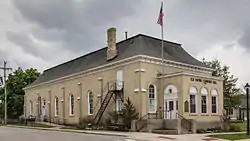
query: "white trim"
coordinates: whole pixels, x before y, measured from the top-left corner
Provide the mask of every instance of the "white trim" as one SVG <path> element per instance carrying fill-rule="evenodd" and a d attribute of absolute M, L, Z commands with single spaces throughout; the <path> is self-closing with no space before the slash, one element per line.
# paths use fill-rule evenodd
<path fill-rule="evenodd" d="M 211 91 L 211 95 L 214 96 L 218 96 L 218 93 L 216 89 L 212 89 Z"/>
<path fill-rule="evenodd" d="M 111 63 L 96 67 L 80 72 L 69 75 L 55 79 L 47 81 L 47 82 L 40 83 L 36 85 L 30 86 L 23 88 L 23 90 L 31 89 L 39 86 L 48 84 L 53 83 L 58 83 L 59 81 L 75 79 L 74 77 L 81 77 L 81 75 L 90 75 L 98 72 L 102 72 L 107 70 L 112 69 L 129 64 L 131 64 L 139 61 L 140 62 L 146 62 L 160 65 L 160 63 L 158 63 L 162 61 L 162 59 L 145 55 L 138 55 L 131 57 L 121 60 Z M 167 60 L 164 59 L 164 62 L 166 66 L 170 66 L 180 68 L 197 71 L 200 72 L 206 72 L 211 74 L 214 69 L 207 68 L 198 66 L 191 65 L 183 63 Z"/>
<path fill-rule="evenodd" d="M 177 72 L 179 73 L 168 74 L 163 76 L 157 77 L 160 78 L 164 78 L 171 77 L 175 76 L 184 75 L 192 76 L 205 78 L 210 79 L 217 80 L 221 81 L 225 79 L 221 77 L 206 76 L 204 75 L 195 74 L 184 72 Z"/>
<path fill-rule="evenodd" d="M 164 90 L 164 107 L 163 105 L 164 109 L 164 119 L 175 119 L 177 118 L 176 115 L 177 114 L 179 109 L 179 105 L 178 104 L 178 109 L 176 108 L 177 106 L 176 104 L 178 103 L 175 101 L 179 101 L 178 98 L 178 90 L 176 86 L 172 84 L 168 85 L 167 85 Z M 169 109 L 169 101 L 173 101 L 173 111 L 170 112 Z M 171 94 L 169 91 L 171 88 Z M 166 102 L 168 106 L 166 108 Z"/>
<path fill-rule="evenodd" d="M 148 113 L 156 113 L 157 109 L 157 88 L 155 84 L 150 84 L 148 86 L 148 91 L 147 95 L 148 101 Z M 150 111 L 150 107 L 149 102 L 150 98 L 149 97 L 149 89 L 150 91 L 149 86 L 152 85 L 154 88 L 154 100 L 153 98 L 154 102 L 154 110 L 152 111 Z"/>
<path fill-rule="evenodd" d="M 147 92 L 147 90 L 143 88 L 141 88 L 141 92 Z"/>
<path fill-rule="evenodd" d="M 141 69 L 143 68 L 139 69 L 135 69 L 135 72 L 146 72 L 146 69 Z"/>
<path fill-rule="evenodd" d="M 134 89 L 135 94 L 136 93 L 141 92 L 147 92 L 147 89 L 143 88 L 139 89 L 141 88 L 138 88 Z"/>
<path fill-rule="evenodd" d="M 141 89 L 138 88 L 134 89 L 134 92 L 139 92 L 140 90 Z"/>

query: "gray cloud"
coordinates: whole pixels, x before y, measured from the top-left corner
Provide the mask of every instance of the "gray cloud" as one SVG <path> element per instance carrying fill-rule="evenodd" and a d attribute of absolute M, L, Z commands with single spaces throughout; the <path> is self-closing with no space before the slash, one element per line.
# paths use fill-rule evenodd
<path fill-rule="evenodd" d="M 66 0 L 31 0 L 33 1 L 25 0 L 13 0 L 13 3 L 20 12 L 24 19 L 32 23 L 37 25 L 35 29 L 32 29 L 32 33 L 36 38 L 47 41 L 58 41 L 63 42 L 62 46 L 66 49 L 79 53 L 79 50 L 82 50 L 81 53 L 86 52 L 92 50 L 98 46 L 98 48 L 102 47 L 105 42 L 101 40 L 104 35 L 102 31 L 108 27 L 114 25 L 124 18 L 130 18 L 136 14 L 137 6 L 141 4 L 142 0 L 136 0 L 138 1 L 130 0 L 107 0 L 103 1 L 95 0 L 84 0 L 80 1 Z M 98 33 L 102 33 L 101 35 Z"/>
<path fill-rule="evenodd" d="M 12 31 L 8 31 L 7 33 L 6 31 L 6 36 L 8 40 L 23 48 L 25 52 L 30 53 L 36 56 L 40 56 L 38 49 L 37 50 L 36 46 L 27 33 L 19 32 L 21 33 L 16 33 Z"/>
<path fill-rule="evenodd" d="M 243 47 L 249 52 L 250 52 L 250 28 L 249 28 L 246 30 L 245 31 L 243 35 L 239 40 L 239 42 L 242 46 Z"/>

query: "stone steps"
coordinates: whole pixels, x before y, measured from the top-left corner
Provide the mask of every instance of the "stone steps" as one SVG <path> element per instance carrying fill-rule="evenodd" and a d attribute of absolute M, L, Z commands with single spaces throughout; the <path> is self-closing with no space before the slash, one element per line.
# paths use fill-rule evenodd
<path fill-rule="evenodd" d="M 164 129 L 160 130 L 152 130 L 152 133 L 161 134 L 175 135 L 178 135 L 178 130 L 174 129 Z"/>

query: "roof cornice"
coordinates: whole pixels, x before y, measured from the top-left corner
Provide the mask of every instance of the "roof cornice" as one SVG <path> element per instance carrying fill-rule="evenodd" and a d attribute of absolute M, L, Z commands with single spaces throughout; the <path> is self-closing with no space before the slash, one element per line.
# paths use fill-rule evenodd
<path fill-rule="evenodd" d="M 162 59 L 145 55 L 135 55 L 137 56 L 130 57 L 125 59 L 110 63 L 100 66 L 96 67 L 83 71 L 69 75 L 55 79 L 37 84 L 25 87 L 24 90 L 31 89 L 36 87 L 53 83 L 61 82 L 62 81 L 74 79 L 80 77 L 84 75 L 89 75 L 103 71 L 108 70 L 106 69 L 111 69 L 122 66 L 140 61 L 143 62 L 152 63 L 160 65 Z M 163 59 L 164 65 L 174 67 L 191 70 L 195 71 L 200 72 L 212 73 L 213 69 L 207 68 L 204 67 L 191 65 L 183 63 L 167 60 Z"/>
<path fill-rule="evenodd" d="M 184 75 L 188 76 L 192 76 L 204 78 L 216 80 L 222 81 L 225 79 L 223 77 L 219 77 L 209 76 L 197 74 L 195 74 L 184 72 L 180 72 L 176 73 L 168 74 L 161 76 L 157 77 L 160 78 L 165 78 L 177 76 Z"/>

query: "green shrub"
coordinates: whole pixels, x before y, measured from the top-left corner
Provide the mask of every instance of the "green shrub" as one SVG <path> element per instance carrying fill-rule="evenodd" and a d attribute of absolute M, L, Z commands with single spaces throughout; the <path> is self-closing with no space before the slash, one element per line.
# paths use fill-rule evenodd
<path fill-rule="evenodd" d="M 131 124 L 132 120 L 138 119 L 139 114 L 136 110 L 134 106 L 128 97 L 126 100 L 126 103 L 124 103 L 124 108 L 122 110 L 123 123 L 125 124 L 128 129 L 132 128 L 131 127 Z"/>
<path fill-rule="evenodd" d="M 241 120 L 232 120 L 234 121 L 230 121 L 230 123 L 243 123 L 245 121 Z"/>
<path fill-rule="evenodd" d="M 203 133 L 207 132 L 203 129 L 197 129 L 197 131 L 195 132 L 199 133 Z"/>
<path fill-rule="evenodd" d="M 241 132 L 241 129 L 239 125 L 235 124 L 230 124 L 229 127 L 229 131 L 232 132 Z"/>
<path fill-rule="evenodd" d="M 81 118 L 80 121 L 79 125 L 76 127 L 79 129 L 86 129 L 87 126 L 88 128 L 90 123 L 91 125 L 93 123 L 93 119 L 90 117 L 84 117 L 86 118 Z"/>

